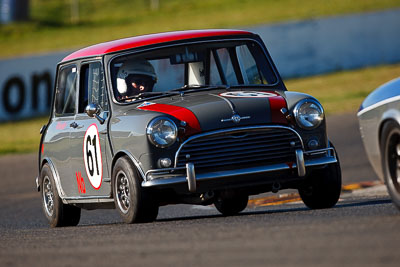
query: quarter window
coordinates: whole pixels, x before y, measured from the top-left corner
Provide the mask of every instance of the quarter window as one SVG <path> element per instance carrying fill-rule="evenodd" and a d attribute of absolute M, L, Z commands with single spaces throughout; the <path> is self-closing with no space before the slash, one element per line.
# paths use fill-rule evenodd
<path fill-rule="evenodd" d="M 58 78 L 56 93 L 55 100 L 55 116 L 67 116 L 75 114 L 76 98 L 76 91 L 77 75 L 76 66 L 68 66 L 61 69 L 59 73 Z"/>

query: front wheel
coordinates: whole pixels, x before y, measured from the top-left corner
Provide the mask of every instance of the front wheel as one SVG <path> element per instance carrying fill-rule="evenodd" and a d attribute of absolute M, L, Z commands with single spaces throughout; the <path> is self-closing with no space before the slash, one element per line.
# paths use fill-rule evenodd
<path fill-rule="evenodd" d="M 306 206 L 312 209 L 317 209 L 330 208 L 334 206 L 339 199 L 341 191 L 341 172 L 339 160 L 337 157 L 337 163 L 329 165 L 321 169 L 314 170 L 307 179 L 306 183 L 298 189 L 300 196 Z"/>
<path fill-rule="evenodd" d="M 158 206 L 147 190 L 143 189 L 141 186 L 140 179 L 135 169 L 127 157 L 122 157 L 117 160 L 114 168 L 112 177 L 113 181 L 113 191 L 115 206 L 125 223 L 129 223 L 150 222 L 155 220 L 158 214 Z"/>
<path fill-rule="evenodd" d="M 77 207 L 65 204 L 63 204 L 57 190 L 55 181 L 49 166 L 48 164 L 45 164 L 41 171 L 41 177 L 42 185 L 41 183 L 42 193 L 42 206 L 46 217 L 51 227 L 71 226 L 75 226 L 80 222 L 81 209 Z"/>
<path fill-rule="evenodd" d="M 231 196 L 222 196 L 218 197 L 214 204 L 216 208 L 219 212 L 225 216 L 228 216 L 235 215 L 242 211 L 247 207 L 248 201 L 248 195 L 233 195 Z"/>
<path fill-rule="evenodd" d="M 391 197 L 392 201 L 397 208 L 400 209 L 400 127 L 396 122 L 392 121 L 384 125 L 382 132 L 381 146 L 382 156 L 382 164 L 384 175 L 384 180 L 388 190 L 388 192 Z"/>

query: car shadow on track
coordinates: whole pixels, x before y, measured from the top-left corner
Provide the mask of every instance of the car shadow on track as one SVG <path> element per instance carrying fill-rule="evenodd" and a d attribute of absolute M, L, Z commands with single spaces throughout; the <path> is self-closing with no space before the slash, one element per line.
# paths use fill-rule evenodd
<path fill-rule="evenodd" d="M 296 204 L 284 204 L 284 205 L 261 207 L 257 207 L 256 209 L 250 208 L 246 209 L 245 211 L 233 216 L 224 216 L 220 214 L 212 214 L 179 216 L 166 218 L 161 218 L 152 223 L 133 224 L 137 227 L 143 226 L 144 227 L 151 226 L 158 223 L 168 223 L 172 222 L 176 223 L 192 221 L 229 218 L 228 217 L 233 219 L 244 218 L 255 215 L 288 214 L 288 215 L 297 213 L 308 214 L 308 212 L 318 212 L 318 210 L 312 210 L 302 205 Z M 331 209 L 323 209 L 326 211 L 331 211 L 349 208 L 360 207 L 364 207 L 391 204 L 391 201 L 388 197 L 383 199 L 379 199 L 351 200 L 339 203 Z M 130 225 L 125 224 L 116 217 L 112 216 L 107 219 L 107 223 L 96 218 L 87 218 L 83 224 L 78 225 L 79 228 L 94 227 L 101 227 L 105 226 L 112 227 L 130 227 Z M 41 224 L 39 228 L 44 228 Z"/>
<path fill-rule="evenodd" d="M 233 216 L 228 217 L 237 217 L 253 215 L 272 214 L 290 213 L 308 211 L 314 211 L 304 206 L 300 207 L 295 207 L 292 205 L 286 208 L 255 210 L 247 210 L 238 214 Z M 375 199 L 373 200 L 361 200 L 353 201 L 350 203 L 340 203 L 336 205 L 330 209 L 338 209 L 355 207 L 370 206 L 388 204 L 392 202 L 390 199 Z M 158 219 L 157 218 L 156 222 L 161 222 L 182 221 L 195 220 L 217 218 L 222 218 L 227 217 L 219 214 L 218 214 L 212 215 L 202 215 L 179 217 Z M 329 210 L 328 208 L 324 210 Z"/>
<path fill-rule="evenodd" d="M 391 199 L 390 198 L 384 199 L 376 199 L 372 200 L 358 201 L 350 203 L 340 203 L 335 206 L 335 208 L 350 207 L 368 206 L 371 205 L 378 205 L 392 203 Z"/>

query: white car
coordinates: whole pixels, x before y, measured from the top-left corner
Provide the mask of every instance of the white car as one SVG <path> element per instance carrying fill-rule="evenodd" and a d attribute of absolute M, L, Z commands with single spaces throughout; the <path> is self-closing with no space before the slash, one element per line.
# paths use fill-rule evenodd
<path fill-rule="evenodd" d="M 368 95 L 363 102 L 357 115 L 359 120 L 361 135 L 367 155 L 372 166 L 379 178 L 384 181 L 394 204 L 400 209 L 400 77 L 381 86 Z"/>

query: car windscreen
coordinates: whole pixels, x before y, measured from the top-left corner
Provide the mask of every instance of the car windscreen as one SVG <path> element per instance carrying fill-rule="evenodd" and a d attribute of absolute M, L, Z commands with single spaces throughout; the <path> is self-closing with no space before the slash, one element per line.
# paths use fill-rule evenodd
<path fill-rule="evenodd" d="M 233 86 L 270 85 L 277 82 L 276 76 L 262 48 L 257 42 L 249 40 L 241 41 L 204 42 L 193 44 L 179 45 L 164 47 L 117 57 L 111 61 L 111 73 L 114 95 L 117 101 L 123 102 L 137 95 L 145 93 L 160 93 L 187 87 L 220 86 L 218 85 Z"/>

